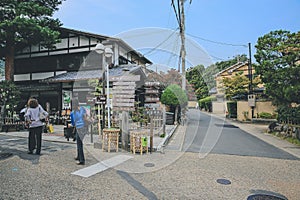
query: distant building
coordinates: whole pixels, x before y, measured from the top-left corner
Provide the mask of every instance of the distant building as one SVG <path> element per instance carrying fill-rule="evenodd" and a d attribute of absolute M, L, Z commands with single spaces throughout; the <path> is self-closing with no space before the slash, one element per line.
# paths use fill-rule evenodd
<path fill-rule="evenodd" d="M 216 87 L 211 89 L 209 92 L 212 96 L 216 97 L 216 102 L 215 100 L 212 104 L 212 111 L 213 113 L 226 114 L 227 112 L 226 98 L 225 89 L 223 83 L 223 79 L 226 78 L 224 77 L 229 78 L 233 76 L 237 73 L 243 72 L 244 75 L 249 78 L 249 70 L 248 62 L 239 62 L 215 74 Z M 254 73 L 254 69 L 252 69 L 252 74 Z"/>
<path fill-rule="evenodd" d="M 230 78 L 234 76 L 238 73 L 242 72 L 248 79 L 249 77 L 249 69 L 248 62 L 239 62 L 221 71 L 215 75 L 216 87 L 216 91 L 215 95 L 217 98 L 218 99 L 226 98 L 225 89 L 223 83 L 223 79 L 226 78 Z M 253 67 L 252 69 L 252 73 L 253 75 L 255 71 Z"/>
<path fill-rule="evenodd" d="M 233 115 L 236 116 L 239 121 L 252 120 L 253 116 L 255 118 L 261 112 L 265 112 L 274 113 L 275 109 L 270 101 L 261 101 L 257 97 L 261 95 L 264 90 L 264 84 L 259 84 L 257 88 L 253 88 L 253 95 L 248 100 L 248 95 L 238 95 L 233 98 L 237 101 L 237 107 L 236 112 L 238 112 Z M 227 115 L 228 111 L 226 98 L 225 89 L 223 83 L 223 78 L 230 78 L 241 72 L 249 79 L 249 67 L 248 62 L 239 62 L 221 71 L 215 75 L 216 84 L 216 88 L 211 89 L 210 92 L 211 95 L 216 97 L 216 101 L 212 101 L 212 112 Z M 252 67 L 252 78 L 253 78 L 256 70 Z"/>

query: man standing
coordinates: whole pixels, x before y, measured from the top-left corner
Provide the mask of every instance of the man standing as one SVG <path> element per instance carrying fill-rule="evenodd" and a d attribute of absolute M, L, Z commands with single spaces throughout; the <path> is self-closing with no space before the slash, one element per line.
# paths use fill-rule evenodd
<path fill-rule="evenodd" d="M 70 115 L 72 124 L 75 129 L 76 138 L 77 144 L 77 157 L 74 159 L 79 161 L 78 165 L 84 165 L 85 163 L 85 159 L 83 149 L 83 139 L 87 132 L 87 128 L 85 125 L 86 114 L 86 110 L 82 107 L 80 107 L 78 99 L 73 99 L 72 102 L 72 111 Z"/>

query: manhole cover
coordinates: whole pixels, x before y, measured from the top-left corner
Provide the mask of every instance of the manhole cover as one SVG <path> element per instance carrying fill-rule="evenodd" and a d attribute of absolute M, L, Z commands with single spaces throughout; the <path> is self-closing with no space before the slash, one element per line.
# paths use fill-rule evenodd
<path fill-rule="evenodd" d="M 11 153 L 0 153 L 0 160 L 3 160 L 12 156 L 14 155 Z"/>
<path fill-rule="evenodd" d="M 225 185 L 230 185 L 231 183 L 231 181 L 226 179 L 217 179 L 217 183 Z"/>
<path fill-rule="evenodd" d="M 154 167 L 156 165 L 153 163 L 145 163 L 144 166 L 147 167 Z"/>
<path fill-rule="evenodd" d="M 264 194 L 255 194 L 250 196 L 246 199 L 249 200 L 287 200 L 287 198 L 284 198 L 272 195 Z"/>

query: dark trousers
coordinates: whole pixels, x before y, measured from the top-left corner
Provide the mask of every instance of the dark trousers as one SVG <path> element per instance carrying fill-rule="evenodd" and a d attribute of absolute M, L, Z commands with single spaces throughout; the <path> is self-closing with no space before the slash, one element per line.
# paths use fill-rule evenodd
<path fill-rule="evenodd" d="M 85 135 L 87 131 L 88 130 L 84 127 L 85 128 L 76 128 L 76 133 L 77 149 L 77 158 L 80 160 L 78 161 L 84 163 L 85 161 L 85 159 L 83 149 L 83 142 L 82 142 Z"/>
<path fill-rule="evenodd" d="M 29 128 L 28 146 L 28 148 L 29 152 L 33 152 L 34 149 L 36 149 L 36 153 L 40 154 L 39 153 L 41 152 L 41 148 L 42 134 L 43 126 L 41 126 L 37 127 Z"/>

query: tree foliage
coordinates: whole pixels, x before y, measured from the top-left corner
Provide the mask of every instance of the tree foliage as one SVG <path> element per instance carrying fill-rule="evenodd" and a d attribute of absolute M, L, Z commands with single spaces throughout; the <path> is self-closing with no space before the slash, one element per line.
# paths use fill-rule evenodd
<path fill-rule="evenodd" d="M 183 106 L 187 104 L 188 100 L 187 96 L 184 90 L 181 89 L 181 87 L 175 84 L 171 84 L 166 88 L 161 97 L 161 102 L 164 104 L 174 106 Z"/>
<path fill-rule="evenodd" d="M 259 74 L 266 87 L 266 93 L 272 98 L 274 103 L 278 105 L 283 105 L 281 104 L 289 105 L 292 103 L 300 104 L 300 36 L 300 32 L 294 33 L 288 31 L 280 30 L 276 30 L 278 31 L 273 31 L 259 38 L 255 47 L 257 50 L 255 56 L 256 60 L 258 63 L 255 67 L 256 73 Z"/>
<path fill-rule="evenodd" d="M 239 99 L 247 99 L 247 96 L 249 92 L 249 85 L 250 81 L 248 77 L 243 74 L 245 73 L 242 72 L 238 72 L 240 73 L 237 73 L 233 76 L 229 78 L 230 77 L 226 77 L 222 80 L 224 85 L 226 97 L 228 100 Z M 252 80 L 252 87 L 255 88 L 260 84 L 262 83 L 260 78 L 261 77 L 257 76 Z"/>
<path fill-rule="evenodd" d="M 0 3 L 0 58 L 5 57 L 5 78 L 8 80 L 13 80 L 14 70 L 14 63 L 13 61 L 16 48 L 21 48 L 27 45 L 41 43 L 42 46 L 49 48 L 58 41 L 59 32 L 56 30 L 61 24 L 59 20 L 51 18 L 63 0 L 44 0 L 40 1 L 34 0 L 21 1 L 11 0 L 2 0 Z"/>
<path fill-rule="evenodd" d="M 208 95 L 208 87 L 203 77 L 203 72 L 204 74 L 205 69 L 203 65 L 199 65 L 195 67 L 194 67 L 187 71 L 186 76 L 186 78 L 188 81 L 193 87 L 195 91 L 195 96 L 196 94 L 197 99 L 201 99 L 207 97 Z"/>
<path fill-rule="evenodd" d="M 202 99 L 208 96 L 209 96 L 209 90 L 215 87 L 216 87 L 216 82 L 214 76 L 214 75 L 223 70 L 239 62 L 244 62 L 248 60 L 247 56 L 244 54 L 240 55 L 238 55 L 231 59 L 224 61 L 218 62 L 205 68 L 204 67 L 203 65 L 199 65 L 190 69 L 187 73 L 186 76 L 189 83 L 193 85 L 195 90 L 195 94 L 197 98 L 198 99 Z"/>
<path fill-rule="evenodd" d="M 168 73 L 162 72 L 160 72 L 161 77 L 163 77 L 163 80 L 162 80 L 164 84 L 165 85 L 167 86 L 173 84 L 181 85 L 182 76 L 181 75 L 178 71 L 174 69 L 171 69 L 166 72 Z"/>
<path fill-rule="evenodd" d="M 243 73 L 242 71 L 241 73 L 237 73 L 233 76 L 229 78 L 230 77 L 227 77 L 223 78 L 223 82 L 225 90 L 226 98 L 230 100 L 232 100 L 232 97 L 239 96 L 246 96 L 248 93 L 248 86 L 250 81 L 249 80 Z"/>
<path fill-rule="evenodd" d="M 20 92 L 16 85 L 13 82 L 9 81 L 4 81 L 0 82 L 0 105 L 4 106 L 5 110 L 4 116 L 5 114 L 6 116 L 9 112 L 12 113 L 14 112 L 14 109 L 17 105 L 20 99 Z"/>

